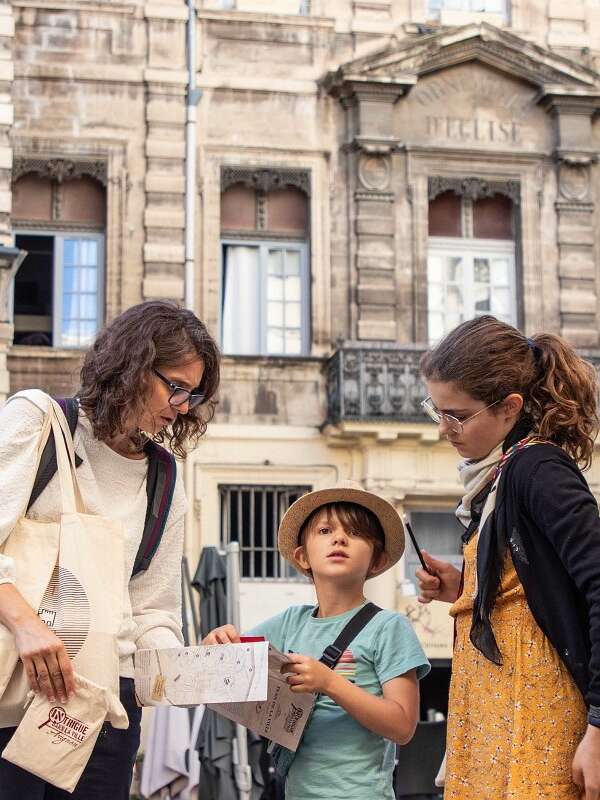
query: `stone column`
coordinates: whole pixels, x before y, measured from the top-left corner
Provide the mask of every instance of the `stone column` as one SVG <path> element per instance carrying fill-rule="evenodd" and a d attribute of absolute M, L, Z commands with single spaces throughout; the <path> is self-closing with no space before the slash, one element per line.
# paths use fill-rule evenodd
<path fill-rule="evenodd" d="M 185 102 L 187 78 L 186 61 L 186 35 L 187 5 L 180 0 L 162 3 L 147 3 L 145 9 L 148 37 L 148 65 L 145 72 L 147 92 L 146 117 L 147 128 L 146 149 L 146 204 L 144 216 L 145 233 L 143 294 L 145 299 L 159 298 L 184 300 L 184 199 L 185 177 Z"/>
<path fill-rule="evenodd" d="M 328 90 L 339 98 L 347 114 L 348 141 L 345 146 L 349 160 L 349 186 L 354 232 L 354 250 L 356 318 L 353 333 L 358 340 L 386 340 L 393 341 L 397 340 L 398 292 L 396 277 L 396 243 L 395 239 L 393 153 L 398 143 L 394 137 L 393 106 L 399 98 L 412 87 L 413 82 L 401 83 L 392 82 L 387 78 L 363 80 L 344 77 L 337 73 L 328 80 Z"/>
<path fill-rule="evenodd" d="M 544 98 L 545 105 L 556 118 L 558 148 L 555 153 L 558 191 L 556 203 L 559 259 L 558 270 L 560 289 L 559 301 L 561 332 L 571 343 L 579 347 L 596 347 L 599 343 L 598 319 L 600 298 L 595 266 L 593 221 L 594 203 L 591 167 L 597 157 L 592 142 L 592 117 L 600 105 L 600 96 L 580 95 L 549 95 Z"/>

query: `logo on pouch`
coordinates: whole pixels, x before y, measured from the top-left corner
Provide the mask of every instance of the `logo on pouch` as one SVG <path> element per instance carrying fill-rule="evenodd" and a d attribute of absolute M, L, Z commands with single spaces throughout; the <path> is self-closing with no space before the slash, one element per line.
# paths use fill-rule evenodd
<path fill-rule="evenodd" d="M 47 727 L 55 736 L 53 743 L 66 742 L 74 747 L 82 743 L 86 740 L 88 734 L 89 728 L 87 724 L 80 720 L 67 714 L 63 707 L 59 706 L 55 706 L 50 709 L 47 720 L 38 726 L 38 730 Z"/>
<path fill-rule="evenodd" d="M 284 720 L 284 728 L 286 732 L 293 734 L 298 723 L 304 714 L 304 710 L 301 707 L 295 706 L 292 702 Z"/>

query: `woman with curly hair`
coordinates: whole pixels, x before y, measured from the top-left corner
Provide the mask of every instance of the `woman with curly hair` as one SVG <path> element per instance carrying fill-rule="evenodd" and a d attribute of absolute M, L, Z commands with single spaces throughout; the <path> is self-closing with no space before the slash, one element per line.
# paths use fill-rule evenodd
<path fill-rule="evenodd" d="M 600 796 L 600 524 L 598 506 L 580 470 L 590 466 L 598 427 L 598 380 L 594 368 L 560 337 L 545 333 L 528 339 L 519 330 L 488 316 L 462 323 L 422 358 L 422 370 L 430 394 L 422 405 L 463 460 L 458 466 L 465 493 L 455 515 L 463 526 L 464 571 L 424 553 L 430 571 L 418 570 L 421 601 L 445 600 L 455 621 L 455 642 L 449 703 L 445 800 L 598 800 Z"/>
<path fill-rule="evenodd" d="M 74 436 L 75 451 L 82 461 L 76 472 L 87 512 L 122 521 L 125 534 L 125 609 L 118 637 L 121 684 L 121 700 L 129 715 L 129 730 L 117 730 L 106 724 L 74 794 L 67 794 L 0 758 L 0 800 L 53 800 L 70 797 L 80 800 L 127 800 L 140 733 L 140 712 L 133 693 L 133 654 L 137 649 L 181 646 L 180 576 L 186 503 L 180 472 L 177 477 L 160 544 L 146 568 L 131 577 L 146 521 L 148 465 L 157 449 L 172 461 L 158 443 L 165 443 L 171 452 L 181 457 L 203 434 L 214 412 L 219 376 L 219 350 L 203 323 L 190 311 L 166 302 L 150 301 L 128 309 L 100 332 L 84 360 L 77 399 L 79 408 Z M 12 632 L 31 688 L 45 693 L 50 700 L 64 701 L 74 690 L 73 667 L 64 644 L 27 603 L 14 585 L 19 565 L 0 553 L 0 622 Z M 30 503 L 42 425 L 49 406 L 49 396 L 38 390 L 27 390 L 12 397 L 0 412 L 0 470 L 4 489 L 0 502 L 0 544 L 6 539 Z M 60 513 L 60 486 L 54 478 L 29 507 L 28 518 L 55 521 Z M 15 727 L 0 728 L 0 753 L 10 738 Z"/>

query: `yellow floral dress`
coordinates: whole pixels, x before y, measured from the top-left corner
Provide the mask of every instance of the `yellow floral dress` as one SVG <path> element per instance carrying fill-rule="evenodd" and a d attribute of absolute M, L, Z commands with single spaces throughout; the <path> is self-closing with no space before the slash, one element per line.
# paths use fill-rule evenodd
<path fill-rule="evenodd" d="M 578 800 L 580 796 L 571 779 L 571 766 L 575 751 L 585 732 L 588 717 L 584 701 L 571 676 L 551 644 L 533 618 L 509 553 L 505 561 L 500 590 L 492 615 L 492 625 L 504 664 L 498 666 L 489 661 L 471 644 L 469 636 L 476 583 L 475 561 L 478 536 L 474 536 L 465 547 L 465 581 L 463 593 L 449 611 L 456 621 L 456 638 L 453 661 L 448 724 L 445 800 Z"/>

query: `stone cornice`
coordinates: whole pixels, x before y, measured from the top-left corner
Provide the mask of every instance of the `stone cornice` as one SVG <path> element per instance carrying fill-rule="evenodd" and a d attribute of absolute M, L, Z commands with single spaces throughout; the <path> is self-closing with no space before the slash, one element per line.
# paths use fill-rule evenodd
<path fill-rule="evenodd" d="M 441 70 L 457 64 L 478 60 L 511 75 L 520 77 L 546 92 L 548 87 L 561 87 L 566 92 L 581 89 L 592 93 L 600 91 L 600 74 L 563 57 L 486 23 L 466 25 L 462 28 L 446 29 L 419 37 L 408 37 L 402 41 L 392 36 L 387 46 L 378 53 L 372 54 L 345 64 L 325 79 L 324 84 L 340 82 L 340 78 L 369 81 L 396 81 L 403 83 L 408 75 L 419 76 Z"/>

